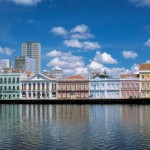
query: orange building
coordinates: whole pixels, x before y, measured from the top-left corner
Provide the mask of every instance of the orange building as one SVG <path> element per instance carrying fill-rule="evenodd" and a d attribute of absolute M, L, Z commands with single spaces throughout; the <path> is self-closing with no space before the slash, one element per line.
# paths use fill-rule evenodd
<path fill-rule="evenodd" d="M 149 98 L 150 96 L 150 64 L 140 64 L 139 67 L 140 81 L 140 87 L 141 93 L 141 97 L 145 98 Z"/>
<path fill-rule="evenodd" d="M 70 76 L 64 79 L 59 79 L 58 82 L 58 88 L 59 86 L 58 95 L 59 99 L 85 99 L 89 97 L 89 80 L 81 75 L 76 75 L 74 76 Z"/>

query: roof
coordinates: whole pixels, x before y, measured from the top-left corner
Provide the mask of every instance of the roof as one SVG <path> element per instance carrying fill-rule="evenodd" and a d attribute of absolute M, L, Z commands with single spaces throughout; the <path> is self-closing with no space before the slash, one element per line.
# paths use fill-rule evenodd
<path fill-rule="evenodd" d="M 65 79 L 74 80 L 84 80 L 88 79 L 81 75 L 73 75 L 75 76 L 70 76 Z"/>
<path fill-rule="evenodd" d="M 120 78 L 123 78 L 121 79 L 126 78 L 138 78 L 140 76 L 137 74 L 120 74 Z"/>
<path fill-rule="evenodd" d="M 139 66 L 139 70 L 142 71 L 150 70 L 150 64 L 140 64 Z"/>

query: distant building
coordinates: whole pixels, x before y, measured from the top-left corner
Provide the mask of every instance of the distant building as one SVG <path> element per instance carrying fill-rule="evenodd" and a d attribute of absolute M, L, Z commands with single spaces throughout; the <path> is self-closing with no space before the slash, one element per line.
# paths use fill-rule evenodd
<path fill-rule="evenodd" d="M 22 46 L 22 56 L 24 56 L 35 59 L 36 62 L 35 73 L 40 73 L 41 69 L 41 44 L 40 43 L 32 42 L 26 42 L 28 43 L 23 43 Z"/>
<path fill-rule="evenodd" d="M 140 64 L 139 67 L 139 73 L 140 79 L 139 77 L 140 81 L 140 87 L 141 95 L 140 96 L 144 98 L 149 98 L 150 96 L 150 64 Z"/>
<path fill-rule="evenodd" d="M 139 78 L 139 74 L 121 74 L 120 76 L 121 92 L 121 98 L 138 98 L 140 95 L 140 89 Z"/>
<path fill-rule="evenodd" d="M 59 99 L 87 99 L 89 96 L 89 80 L 81 75 L 74 75 L 76 76 L 71 76 L 64 79 L 59 79 L 58 82 L 59 89 L 58 91 Z"/>
<path fill-rule="evenodd" d="M 56 99 L 58 96 L 58 83 L 56 79 L 55 78 L 51 78 L 42 74 L 39 73 L 25 80 L 21 80 L 21 99 Z"/>
<path fill-rule="evenodd" d="M 58 79 L 63 79 L 64 77 L 63 70 L 52 70 L 50 71 L 44 71 L 44 75 L 48 75 L 54 77 Z"/>
<path fill-rule="evenodd" d="M 20 69 L 26 71 L 33 72 L 34 75 L 36 71 L 36 63 L 35 59 L 30 58 L 25 56 L 17 56 L 17 58 L 16 56 L 14 60 L 15 62 L 15 69 Z"/>
<path fill-rule="evenodd" d="M 0 61 L 0 69 L 9 68 L 11 68 L 11 61 L 8 59 L 3 59 L 1 60 Z"/>

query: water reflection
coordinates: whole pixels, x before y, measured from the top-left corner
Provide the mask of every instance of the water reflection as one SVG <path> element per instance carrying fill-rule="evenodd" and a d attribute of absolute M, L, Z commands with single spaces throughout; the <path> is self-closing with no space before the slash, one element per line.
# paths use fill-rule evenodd
<path fill-rule="evenodd" d="M 150 106 L 146 105 L 141 106 L 137 105 L 0 105 L 0 149 L 66 149 L 129 149 L 144 149 L 150 149 L 150 120 L 149 122 L 150 114 Z"/>

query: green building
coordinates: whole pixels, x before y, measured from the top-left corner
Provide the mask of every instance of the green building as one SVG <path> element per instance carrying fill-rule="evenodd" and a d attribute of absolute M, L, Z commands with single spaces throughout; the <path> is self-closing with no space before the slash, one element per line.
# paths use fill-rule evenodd
<path fill-rule="evenodd" d="M 19 99 L 20 97 L 20 85 L 21 85 L 20 83 L 21 73 L 0 73 L 0 99 Z"/>

